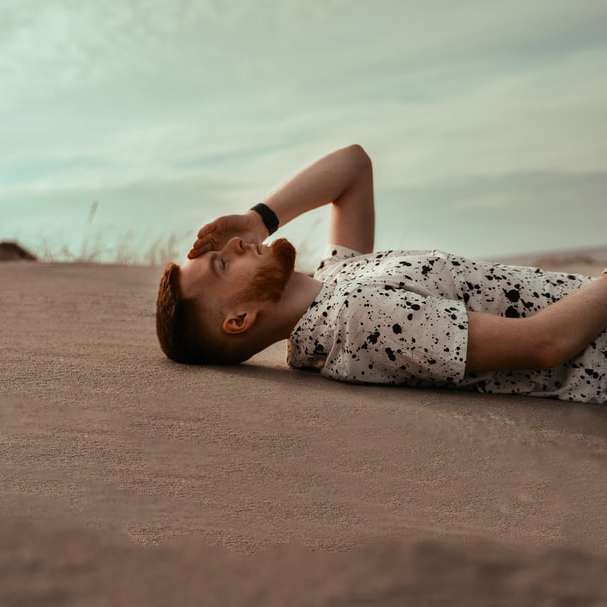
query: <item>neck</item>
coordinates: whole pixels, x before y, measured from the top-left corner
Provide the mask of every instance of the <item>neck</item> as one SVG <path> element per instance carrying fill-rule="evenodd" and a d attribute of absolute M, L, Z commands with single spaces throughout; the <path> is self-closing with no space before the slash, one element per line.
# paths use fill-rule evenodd
<path fill-rule="evenodd" d="M 286 285 L 281 299 L 271 311 L 273 317 L 272 321 L 273 331 L 273 342 L 288 338 L 293 329 L 322 288 L 323 282 L 315 279 L 301 272 L 294 271 Z"/>

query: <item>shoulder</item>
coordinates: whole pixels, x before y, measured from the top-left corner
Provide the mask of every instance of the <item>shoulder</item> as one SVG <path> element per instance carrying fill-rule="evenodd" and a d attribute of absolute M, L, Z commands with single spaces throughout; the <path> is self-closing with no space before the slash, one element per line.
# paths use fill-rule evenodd
<path fill-rule="evenodd" d="M 328 243 L 317 266 L 314 273 L 314 278 L 318 279 L 322 279 L 324 273 L 327 269 L 348 259 L 362 255 L 364 253 L 338 244 Z"/>

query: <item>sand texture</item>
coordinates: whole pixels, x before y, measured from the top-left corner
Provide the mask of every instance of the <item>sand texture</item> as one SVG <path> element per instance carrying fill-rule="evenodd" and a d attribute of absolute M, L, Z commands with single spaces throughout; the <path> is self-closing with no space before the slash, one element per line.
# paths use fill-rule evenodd
<path fill-rule="evenodd" d="M 155 337 L 155 300 L 160 268 L 11 261 L 0 264 L 0 605 L 444 605 L 607 605 L 607 407 L 519 396 L 346 384 L 324 379 L 315 372 L 289 370 L 284 361 L 286 342 L 280 342 L 239 367 L 190 368 L 165 359 Z M 597 275 L 607 264 L 596 260 L 576 270 L 561 259 L 559 269 Z"/>

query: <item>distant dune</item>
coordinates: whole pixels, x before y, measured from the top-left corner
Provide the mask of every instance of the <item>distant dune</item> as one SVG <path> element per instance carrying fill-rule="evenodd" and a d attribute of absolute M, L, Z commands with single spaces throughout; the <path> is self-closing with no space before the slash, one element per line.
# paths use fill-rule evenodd
<path fill-rule="evenodd" d="M 522 265 L 539 267 L 545 270 L 578 273 L 594 276 L 600 274 L 602 270 L 607 268 L 607 246 L 599 247 L 565 250 L 559 250 L 501 257 L 482 257 L 487 260 L 512 265 Z"/>
<path fill-rule="evenodd" d="M 0 242 L 0 261 L 11 261 L 22 260 L 35 261 L 36 257 L 16 242 L 2 241 L 4 242 Z"/>
<path fill-rule="evenodd" d="M 538 267 L 551 271 L 561 271 L 586 274 L 587 275 L 598 275 L 603 269 L 607 268 L 607 246 L 601 247 L 546 251 L 518 255 L 498 256 L 477 256 L 488 261 L 494 261 L 511 265 L 524 265 Z M 0 261 L 26 260 L 30 261 L 38 259 L 34 255 L 16 242 L 5 241 L 0 243 Z M 313 271 L 306 271 L 307 275 L 312 275 Z"/>

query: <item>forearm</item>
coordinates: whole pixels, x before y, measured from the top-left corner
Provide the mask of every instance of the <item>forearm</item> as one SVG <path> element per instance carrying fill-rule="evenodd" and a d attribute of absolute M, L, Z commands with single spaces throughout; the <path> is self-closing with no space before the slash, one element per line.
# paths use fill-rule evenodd
<path fill-rule="evenodd" d="M 601 332 L 607 328 L 607 274 L 602 274 L 596 279 L 545 308 L 531 317 L 550 338 L 554 351 L 552 360 L 558 365 L 569 360 L 582 352 Z"/>
<path fill-rule="evenodd" d="M 267 198 L 263 202 L 275 212 L 279 220 L 279 227 L 283 226 L 293 219 L 301 214 L 338 199 L 348 188 L 356 178 L 359 172 L 366 169 L 368 157 L 362 147 L 357 144 L 341 148 L 321 158 L 301 171 Z"/>

